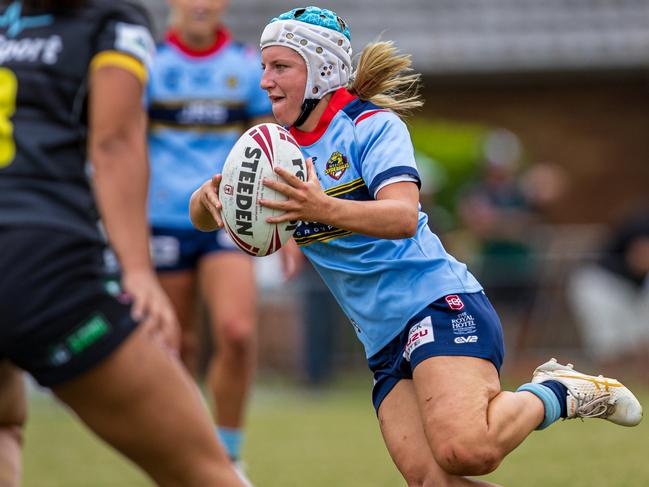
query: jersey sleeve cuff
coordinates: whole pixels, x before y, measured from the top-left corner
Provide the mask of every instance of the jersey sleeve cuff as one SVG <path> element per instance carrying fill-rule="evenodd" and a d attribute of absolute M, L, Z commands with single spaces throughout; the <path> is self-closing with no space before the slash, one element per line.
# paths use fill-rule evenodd
<path fill-rule="evenodd" d="M 147 81 L 148 76 L 146 68 L 143 63 L 131 56 L 118 51 L 103 51 L 94 56 L 91 62 L 90 69 L 93 71 L 102 67 L 109 66 L 121 68 L 133 73 L 144 85 Z"/>
<path fill-rule="evenodd" d="M 394 166 L 382 172 L 375 176 L 370 185 L 369 190 L 370 194 L 374 195 L 382 183 L 388 179 L 398 176 L 404 175 L 411 176 L 414 178 L 418 188 L 421 188 L 421 180 L 417 170 L 413 167 L 409 166 Z"/>

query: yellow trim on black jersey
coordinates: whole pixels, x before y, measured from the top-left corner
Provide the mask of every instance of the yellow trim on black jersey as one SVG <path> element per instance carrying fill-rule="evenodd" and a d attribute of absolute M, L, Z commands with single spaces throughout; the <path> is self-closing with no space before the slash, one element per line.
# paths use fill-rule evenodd
<path fill-rule="evenodd" d="M 352 235 L 353 232 L 343 229 L 333 229 L 326 232 L 321 232 L 307 236 L 301 237 L 294 237 L 295 242 L 300 246 L 307 245 L 316 242 L 327 242 L 336 239 Z"/>
<path fill-rule="evenodd" d="M 94 56 L 91 62 L 90 69 L 95 70 L 105 66 L 109 66 L 122 68 L 132 73 L 144 84 L 147 82 L 148 76 L 146 68 L 142 62 L 131 56 L 118 51 L 103 51 Z"/>
<path fill-rule="evenodd" d="M 326 194 L 333 197 L 348 193 L 357 189 L 365 186 L 365 182 L 362 178 L 358 178 L 348 183 L 343 184 L 338 186 L 332 187 L 324 191 Z"/>

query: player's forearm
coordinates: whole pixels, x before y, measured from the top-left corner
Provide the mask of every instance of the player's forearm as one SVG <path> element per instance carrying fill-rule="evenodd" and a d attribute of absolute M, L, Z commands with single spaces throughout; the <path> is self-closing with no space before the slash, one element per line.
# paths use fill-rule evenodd
<path fill-rule="evenodd" d="M 102 219 L 111 245 L 118 257 L 122 269 L 126 272 L 151 268 L 149 248 L 149 233 L 146 215 L 146 199 L 149 175 L 145 149 L 142 142 L 116 138 L 109 141 L 91 143 L 90 154 L 94 169 L 94 182 L 96 197 Z"/>
<path fill-rule="evenodd" d="M 357 201 L 328 197 L 327 202 L 328 207 L 326 220 L 321 222 L 335 227 L 349 230 L 361 234 L 384 239 L 399 239 L 412 237 L 416 232 L 418 221 L 418 211 L 406 202 L 391 199 L 364 201 Z"/>

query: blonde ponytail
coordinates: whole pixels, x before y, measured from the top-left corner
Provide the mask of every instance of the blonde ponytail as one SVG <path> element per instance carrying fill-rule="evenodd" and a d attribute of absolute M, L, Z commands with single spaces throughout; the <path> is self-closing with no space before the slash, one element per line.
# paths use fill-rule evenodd
<path fill-rule="evenodd" d="M 380 41 L 367 45 L 362 51 L 353 77 L 348 86 L 348 90 L 362 100 L 369 101 L 379 106 L 393 111 L 400 116 L 405 116 L 424 104 L 419 92 L 420 74 L 405 74 L 411 71 L 411 60 L 409 55 L 400 54 L 392 41 Z"/>

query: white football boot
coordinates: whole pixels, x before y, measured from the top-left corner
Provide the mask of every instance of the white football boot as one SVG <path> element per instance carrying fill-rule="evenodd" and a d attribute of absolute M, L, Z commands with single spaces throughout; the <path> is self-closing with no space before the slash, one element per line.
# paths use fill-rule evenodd
<path fill-rule="evenodd" d="M 531 383 L 542 383 L 549 380 L 554 380 L 564 385 L 567 389 L 567 419 L 578 418 L 602 418 L 623 426 L 634 426 L 641 422 L 643 414 L 641 405 L 632 392 L 616 379 L 587 375 L 574 370 L 572 364 L 562 365 L 553 358 L 535 369 Z"/>

